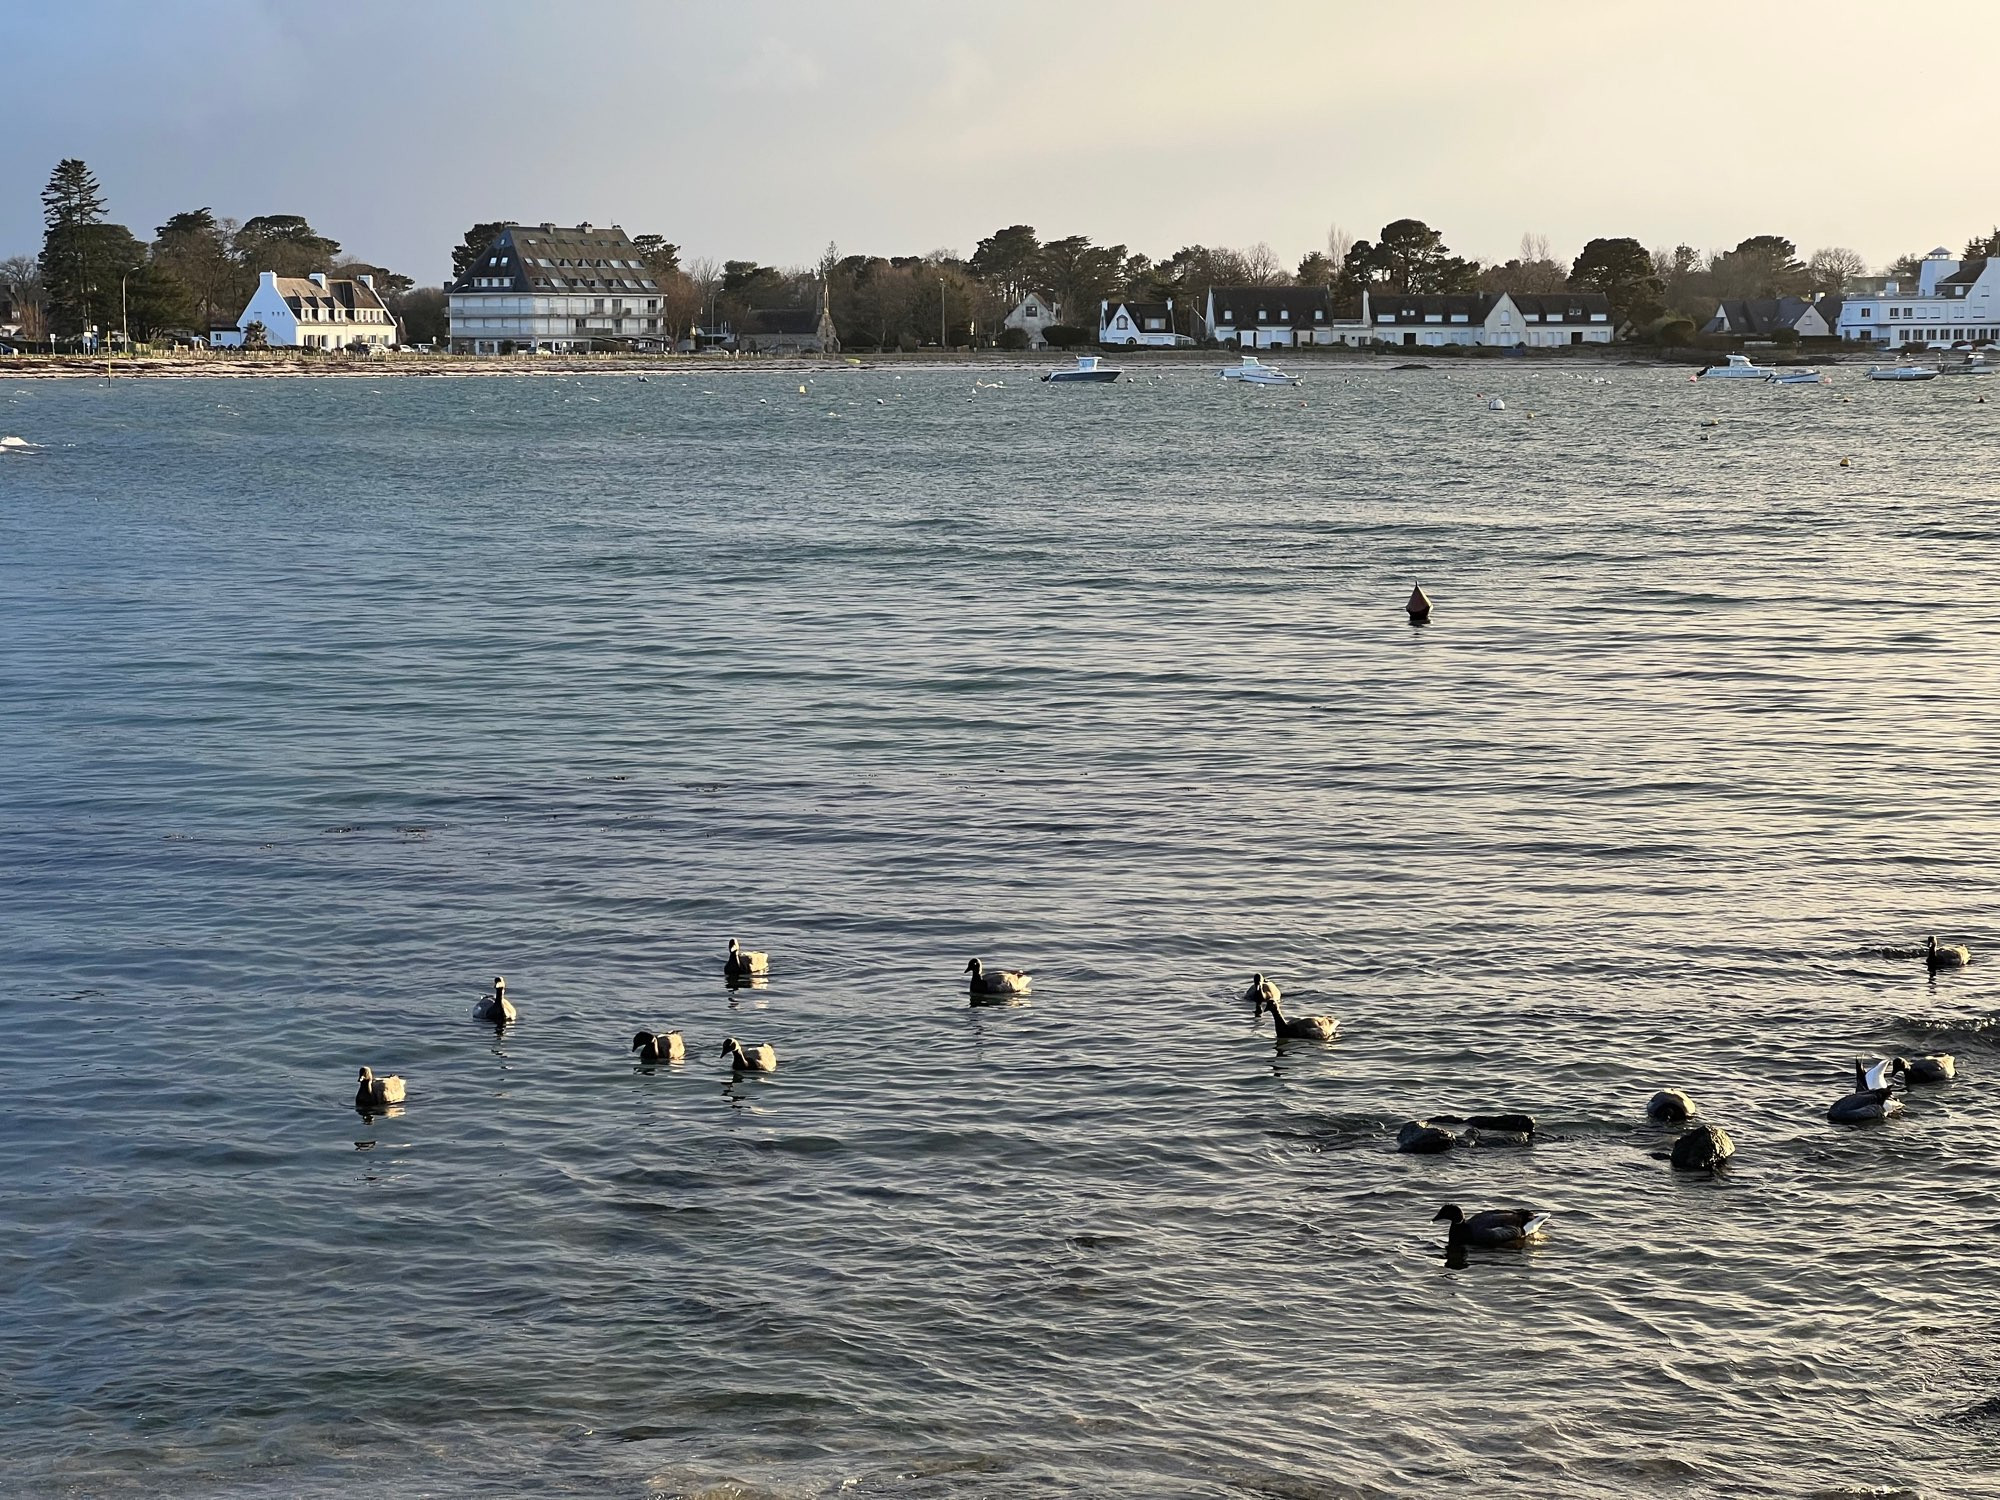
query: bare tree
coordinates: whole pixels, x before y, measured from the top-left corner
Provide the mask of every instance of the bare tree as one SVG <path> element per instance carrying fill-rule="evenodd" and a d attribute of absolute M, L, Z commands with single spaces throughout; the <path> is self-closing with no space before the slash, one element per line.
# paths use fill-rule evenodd
<path fill-rule="evenodd" d="M 712 323 L 718 295 L 722 282 L 722 269 L 713 259 L 703 258 L 691 262 L 683 269 L 696 295 L 696 321 L 706 328 Z"/>
<path fill-rule="evenodd" d="M 0 260 L 0 289 L 13 304 L 13 316 L 23 335 L 30 338 L 42 337 L 45 329 L 44 310 L 45 299 L 38 256 L 20 255 Z"/>
<path fill-rule="evenodd" d="M 1824 247 L 1813 252 L 1806 266 L 1811 288 L 1816 295 L 1837 295 L 1843 292 L 1850 278 L 1865 274 L 1866 262 L 1856 251 L 1843 247 Z"/>
<path fill-rule="evenodd" d="M 1326 239 L 1327 255 L 1336 269 L 1344 266 L 1347 256 L 1355 241 L 1355 237 L 1336 222 L 1328 228 Z"/>
<path fill-rule="evenodd" d="M 1531 232 L 1524 232 L 1521 237 L 1518 258 L 1522 263 L 1551 262 L 1550 244 L 1546 234 Z"/>
<path fill-rule="evenodd" d="M 1243 259 L 1249 284 L 1258 285 L 1275 284 L 1285 279 L 1286 269 L 1268 243 L 1260 241 L 1243 252 Z"/>

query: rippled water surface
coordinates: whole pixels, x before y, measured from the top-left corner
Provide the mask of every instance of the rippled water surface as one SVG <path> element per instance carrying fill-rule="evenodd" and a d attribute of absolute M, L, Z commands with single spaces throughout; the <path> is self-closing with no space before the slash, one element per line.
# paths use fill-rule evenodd
<path fill-rule="evenodd" d="M 939 370 L 588 378 L 0 383 L 0 429 L 45 446 L 0 460 L 0 999 L 8 1105 L 0 1163 L 0 1439 L 11 1491 L 43 1495 L 407 1493 L 810 1496 L 1975 1495 L 2000 1491 L 1996 962 L 1937 978 L 1877 950 L 1927 933 L 1991 949 L 2000 674 L 1999 410 L 1965 382 L 1779 390 L 1694 387 L 1673 371 L 1509 366 L 1314 371 L 1299 391 L 1234 390 L 1187 369 L 1091 390 Z M 1824 1123 L 1853 1056 L 1955 1051 L 1961 1076 L 1873 1130 Z M 1687 1087 L 1741 1148 L 1725 1176 L 1671 1174 L 1640 1107 L 1662 1085 Z M 1422 1113 L 1505 1107 L 1538 1116 L 1532 1147 L 1398 1156 L 1395 1128 Z M 1551 1210 L 1547 1243 L 1447 1265 L 1433 1215 L 1443 1202 Z M 1276 1043 L 1238 997 L 1254 968 L 1343 1025 L 1335 1044 Z M 1029 1004 L 969 1008 L 961 970 L 971 956 L 1035 970 Z M 407 1109 L 366 1121 L 349 1106 L 359 1064 L 408 1078 Z M 727 992 L 719 959 L 731 934 L 774 955 L 768 988 Z M 778 1073 L 734 1083 L 715 1052 L 725 1033 L 777 1046 Z M 522 1019 L 501 1037 L 468 1017 L 489 976 L 504 972 Z M 635 1067 L 630 1034 L 674 1025 L 691 1043 L 684 1065 Z M 1399 606 L 1417 578 L 1438 602 L 1422 629 Z"/>

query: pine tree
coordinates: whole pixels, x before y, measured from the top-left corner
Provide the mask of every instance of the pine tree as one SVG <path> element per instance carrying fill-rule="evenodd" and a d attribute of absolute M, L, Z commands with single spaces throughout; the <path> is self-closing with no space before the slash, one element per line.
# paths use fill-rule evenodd
<path fill-rule="evenodd" d="M 41 273 L 50 309 L 52 327 L 59 332 L 75 333 L 87 326 L 96 279 L 102 268 L 94 266 L 92 253 L 97 236 L 91 231 L 104 220 L 105 208 L 98 182 L 83 160 L 71 158 L 59 162 L 41 196 L 45 215 L 45 235 L 41 261 Z"/>

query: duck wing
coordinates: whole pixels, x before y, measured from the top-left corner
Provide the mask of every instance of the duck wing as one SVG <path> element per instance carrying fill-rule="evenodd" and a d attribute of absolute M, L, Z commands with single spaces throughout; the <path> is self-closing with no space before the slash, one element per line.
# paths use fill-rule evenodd
<path fill-rule="evenodd" d="M 1482 1211 L 1464 1220 L 1464 1231 L 1471 1237 L 1492 1242 L 1505 1242 L 1530 1236 L 1538 1232 L 1550 1217 L 1542 1211 L 1518 1208 Z"/>

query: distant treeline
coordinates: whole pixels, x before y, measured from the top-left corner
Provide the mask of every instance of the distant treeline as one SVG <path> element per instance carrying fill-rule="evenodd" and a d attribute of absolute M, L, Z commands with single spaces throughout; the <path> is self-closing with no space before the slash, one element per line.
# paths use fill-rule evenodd
<path fill-rule="evenodd" d="M 1750 236 L 1729 250 L 1648 249 L 1634 237 L 1594 237 L 1567 263 L 1552 254 L 1546 236 L 1524 234 L 1517 256 L 1496 265 L 1460 257 L 1425 222 L 1408 217 L 1385 225 L 1372 241 L 1331 228 L 1325 245 L 1289 268 L 1263 243 L 1242 250 L 1191 244 L 1160 260 L 1078 235 L 1044 241 L 1028 224 L 995 230 L 967 258 L 948 251 L 899 256 L 843 255 L 831 244 L 815 266 L 782 268 L 747 260 L 681 262 L 680 247 L 653 233 L 633 237 L 663 290 L 665 326 L 678 334 L 734 323 L 753 308 L 814 307 L 825 294 L 843 346 L 874 349 L 981 342 L 996 336 L 1007 313 L 1031 294 L 1052 299 L 1068 322 L 1094 334 L 1099 304 L 1116 298 L 1173 303 L 1179 331 L 1188 332 L 1208 286 L 1321 284 L 1357 307 L 1362 289 L 1402 293 L 1602 291 L 1628 333 L 1662 342 L 1682 342 L 1711 317 L 1720 299 L 1835 294 L 1868 268 L 1853 250 L 1826 246 L 1801 259 L 1793 241 L 1774 233 Z M 128 327 L 135 341 L 235 321 L 264 269 L 286 276 L 371 274 L 410 342 L 438 342 L 446 336 L 446 291 L 349 255 L 300 215 L 265 214 L 238 221 L 201 207 L 174 214 L 145 241 L 108 217 L 99 185 L 83 160 L 59 162 L 42 194 L 46 230 L 40 254 L 0 259 L 0 286 L 28 338 Z M 504 223 L 474 224 L 453 253 L 453 276 L 463 275 Z M 2000 228 L 1965 244 L 1966 258 L 2000 252 Z M 1921 257 L 1912 253 L 1884 269 L 1912 278 Z"/>

